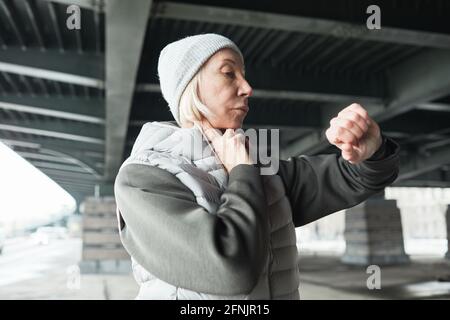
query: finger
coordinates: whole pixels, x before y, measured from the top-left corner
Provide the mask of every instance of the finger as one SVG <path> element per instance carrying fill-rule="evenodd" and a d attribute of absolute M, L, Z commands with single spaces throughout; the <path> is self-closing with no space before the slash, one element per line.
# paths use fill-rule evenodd
<path fill-rule="evenodd" d="M 234 130 L 232 129 L 227 129 L 224 134 L 224 137 L 230 138 L 230 137 L 234 136 Z"/>
<path fill-rule="evenodd" d="M 201 120 L 201 125 L 205 135 L 206 136 L 208 140 L 213 141 L 216 139 L 221 137 L 222 135 L 220 131 L 220 130 L 213 128 L 207 119 L 205 119 L 205 118 Z"/>
<path fill-rule="evenodd" d="M 346 119 L 341 116 L 331 119 L 330 124 L 332 126 L 341 127 L 346 129 L 350 131 L 359 139 L 363 136 L 365 132 L 361 130 L 361 129 L 356 123 L 356 122 Z"/>
<path fill-rule="evenodd" d="M 245 131 L 241 128 L 236 128 L 238 129 L 234 129 L 234 134 L 237 135 L 245 135 Z"/>
<path fill-rule="evenodd" d="M 232 137 L 234 138 L 238 141 L 243 144 L 245 144 L 245 135 L 243 133 L 239 132 L 237 133 Z"/>
<path fill-rule="evenodd" d="M 352 104 L 345 109 L 347 109 L 353 111 L 357 113 L 365 120 L 368 125 L 370 125 L 370 117 L 368 113 L 361 105 L 357 103 L 354 103 Z"/>
<path fill-rule="evenodd" d="M 220 130 L 212 128 L 204 130 L 205 136 L 206 136 L 208 140 L 212 142 L 217 140 L 221 138 L 222 136 Z"/>
<path fill-rule="evenodd" d="M 353 159 L 353 153 L 351 152 L 346 152 L 342 151 L 341 155 L 343 156 L 341 157 L 348 161 L 352 161 Z"/>
<path fill-rule="evenodd" d="M 350 131 L 342 127 L 338 126 L 331 126 L 326 132 L 327 137 L 330 142 L 331 143 L 335 145 L 339 144 L 340 143 L 347 143 L 355 145 L 359 142 L 356 136 Z"/>
<path fill-rule="evenodd" d="M 352 161 L 355 160 L 357 155 L 355 150 L 351 144 L 344 143 L 340 143 L 338 147 L 342 150 L 341 154 L 344 159 L 348 161 Z"/>
<path fill-rule="evenodd" d="M 368 128 L 369 127 L 366 119 L 365 119 L 360 115 L 356 112 L 351 110 L 343 110 L 338 114 L 337 118 L 342 118 L 355 122 L 358 126 L 364 133 L 367 132 Z"/>
<path fill-rule="evenodd" d="M 347 143 L 339 143 L 338 142 L 337 147 L 340 149 L 344 152 L 351 153 L 353 150 L 352 145 Z"/>

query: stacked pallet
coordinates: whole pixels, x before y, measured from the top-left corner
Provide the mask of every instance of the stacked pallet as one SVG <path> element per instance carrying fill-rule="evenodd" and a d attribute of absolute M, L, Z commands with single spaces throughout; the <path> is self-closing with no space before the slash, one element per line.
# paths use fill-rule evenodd
<path fill-rule="evenodd" d="M 123 247 L 120 240 L 116 212 L 116 206 L 114 197 L 88 197 L 79 208 L 82 214 L 82 231 L 83 235 L 82 258 L 80 265 L 81 272 L 86 273 L 127 273 L 131 272 L 131 268 L 130 257 Z"/>

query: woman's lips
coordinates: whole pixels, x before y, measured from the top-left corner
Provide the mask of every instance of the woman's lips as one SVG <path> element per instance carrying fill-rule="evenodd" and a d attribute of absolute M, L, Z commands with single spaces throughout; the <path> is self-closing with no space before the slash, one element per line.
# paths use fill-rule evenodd
<path fill-rule="evenodd" d="M 235 109 L 242 111 L 246 113 L 249 111 L 249 107 L 245 106 L 242 106 Z"/>

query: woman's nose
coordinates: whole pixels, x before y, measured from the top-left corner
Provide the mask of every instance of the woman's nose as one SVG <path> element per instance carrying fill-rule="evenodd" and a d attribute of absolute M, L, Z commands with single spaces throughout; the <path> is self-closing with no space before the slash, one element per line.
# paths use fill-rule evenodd
<path fill-rule="evenodd" d="M 242 79 L 242 83 L 240 87 L 240 91 L 239 95 L 246 95 L 248 97 L 252 96 L 253 92 L 253 90 L 251 86 L 249 84 L 245 79 Z"/>

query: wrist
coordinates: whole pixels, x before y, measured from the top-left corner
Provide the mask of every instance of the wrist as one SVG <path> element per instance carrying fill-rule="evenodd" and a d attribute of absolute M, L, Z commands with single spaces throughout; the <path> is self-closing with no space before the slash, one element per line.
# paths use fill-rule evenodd
<path fill-rule="evenodd" d="M 367 160 L 379 160 L 383 158 L 385 154 L 386 148 L 386 137 L 382 134 L 380 132 L 380 138 L 378 143 L 378 147 L 376 150 Z"/>

